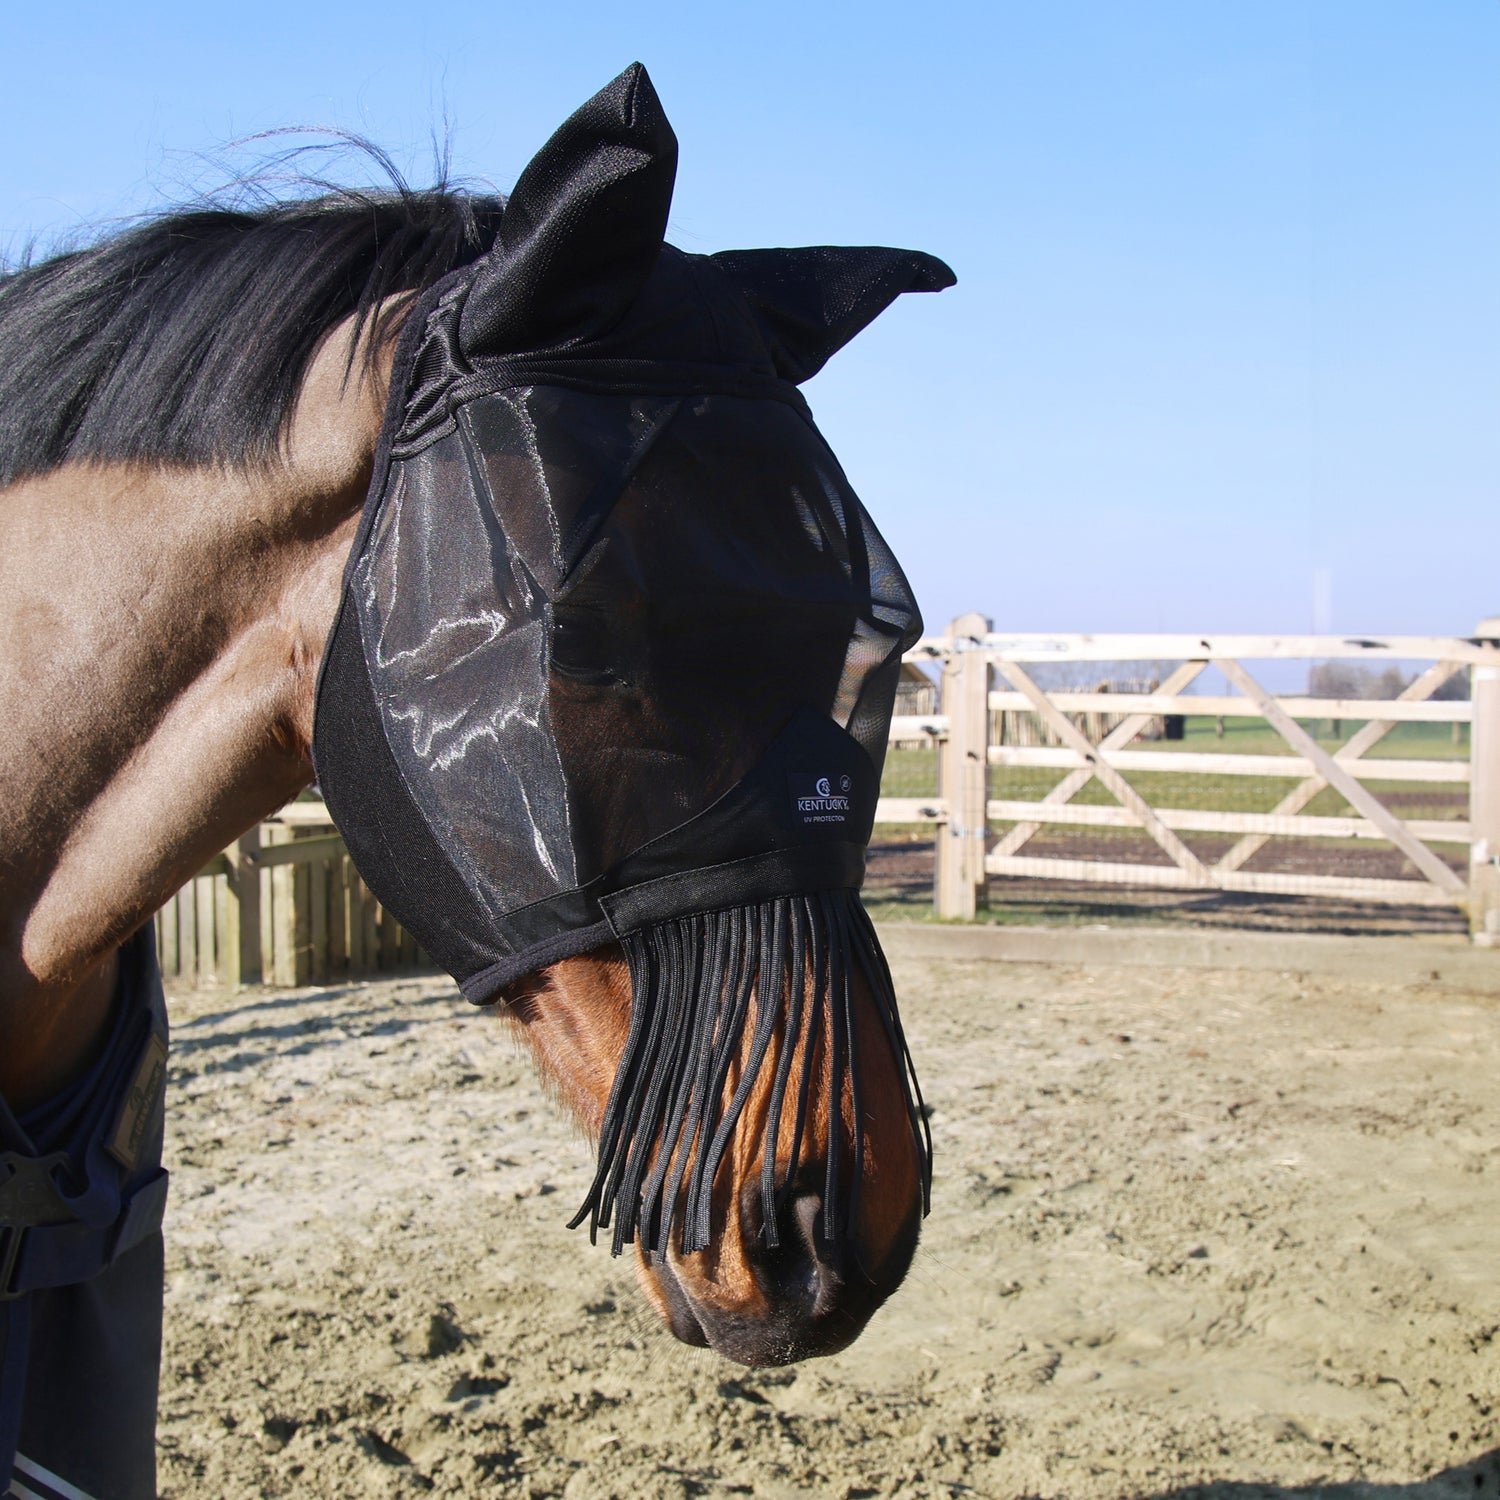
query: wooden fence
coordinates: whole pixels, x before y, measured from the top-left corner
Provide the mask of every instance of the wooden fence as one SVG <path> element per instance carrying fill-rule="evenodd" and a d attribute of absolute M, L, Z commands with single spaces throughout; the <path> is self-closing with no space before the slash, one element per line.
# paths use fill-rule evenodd
<path fill-rule="evenodd" d="M 939 916 L 970 919 L 984 900 L 989 876 L 1024 876 L 1129 885 L 1303 895 L 1464 908 L 1477 944 L 1500 947 L 1500 620 L 1483 621 L 1474 638 L 1390 638 L 998 635 L 981 615 L 966 615 L 909 653 L 898 710 L 934 703 L 934 712 L 898 712 L 890 731 L 891 744 L 936 747 L 939 790 L 930 797 L 881 797 L 876 823 L 933 825 L 936 834 L 935 903 Z M 428 967 L 429 959 L 375 899 L 358 875 L 321 801 L 291 803 L 218 857 L 170 901 L 157 918 L 163 974 L 183 983 L 310 985 Z M 1273 696 L 1242 664 L 1265 660 L 1432 661 L 1393 701 Z M 1416 873 L 1409 880 L 1245 870 L 1244 865 L 1270 838 L 1384 840 L 1404 854 Z M 1269 813 L 1151 806 L 1125 775 L 1141 771 L 1283 778 L 1295 784 Z M 1129 748 L 1177 716 L 1259 717 L 1285 741 L 1288 754 L 1258 755 Z M 1056 825 L 1143 830 L 1169 858 L 1165 864 L 1067 858 L 1021 852 L 1041 828 Z M 1370 780 L 1468 785 L 1469 817 L 1445 822 L 1398 819 L 1363 783 Z M 1036 664 L 1121 662 L 1179 663 L 1151 691 L 1151 682 L 1110 681 L 1108 690 L 1043 689 L 1028 669 Z M 1365 758 L 1397 723 L 1470 724 L 1468 760 Z M 1067 773 L 1039 800 L 990 797 L 991 766 L 1047 768 Z M 1330 754 L 1298 723 L 1309 718 L 1358 721 L 1362 726 Z M 1182 832 L 1235 835 L 1228 851 L 1210 863 L 1187 846 Z M 1330 785 L 1348 801 L 1353 816 L 1307 816 L 1301 810 Z M 1213 663 L 1238 691 L 1230 696 L 1199 696 L 1184 691 Z M 1432 694 L 1465 666 L 1471 670 L 1472 701 L 1436 701 Z M 1459 875 L 1427 845 L 1466 844 L 1471 857 Z M 1115 796 L 1112 806 L 1078 803 L 1077 794 L 1095 778 Z M 936 694 L 929 696 L 914 666 L 940 665 Z M 1011 825 L 992 842 L 993 823 Z M 1040 730 L 1006 729 L 1025 720 Z"/>
<path fill-rule="evenodd" d="M 1457 906 L 1467 912 L 1475 942 L 1500 947 L 1500 620 L 1483 621 L 1474 638 L 1000 635 L 982 615 L 965 615 L 942 636 L 922 640 L 907 659 L 941 664 L 939 713 L 895 720 L 891 739 L 907 744 L 921 732 L 938 748 L 938 795 L 881 799 L 878 822 L 932 824 L 936 833 L 935 904 L 941 917 L 971 918 L 983 901 L 989 876 L 1015 876 L 1188 889 L 1325 896 L 1347 900 Z M 1273 695 L 1244 666 L 1245 661 L 1431 661 L 1393 700 L 1335 699 Z M 1386 841 L 1405 857 L 1415 876 L 1401 879 L 1245 870 L 1246 862 L 1271 838 Z M 1295 784 L 1268 812 L 1151 806 L 1125 773 L 1283 778 Z M 1260 755 L 1127 748 L 1151 725 L 1175 716 L 1258 717 L 1283 740 L 1287 753 Z M 1141 829 L 1165 852 L 1165 864 L 1066 858 L 1021 852 L 1040 830 L 1051 825 Z M 1176 662 L 1154 692 L 1128 693 L 1045 689 L 1036 681 L 1036 663 Z M 1468 784 L 1469 816 L 1463 821 L 1401 820 L 1364 784 L 1368 781 Z M 1468 760 L 1367 757 L 1398 723 L 1469 723 Z M 1046 768 L 1066 772 L 1043 797 L 1026 800 L 989 796 L 991 766 Z M 1055 745 L 996 744 L 995 715 L 1034 714 Z M 1298 719 L 1357 721 L 1360 727 L 1332 752 L 1318 744 Z M 1190 849 L 1180 833 L 1230 834 L 1234 843 L 1212 863 Z M 1233 694 L 1207 697 L 1185 691 L 1212 663 L 1229 680 Z M 1307 816 L 1301 811 L 1327 786 L 1349 804 L 1350 816 Z M 1434 700 L 1434 692 L 1467 666 L 1471 673 L 1472 701 Z M 1465 845 L 1470 857 L 1462 874 L 1428 847 L 1432 843 Z M 1112 805 L 1079 804 L 1076 796 L 1095 778 L 1114 796 Z M 1091 739 L 1079 716 L 1106 714 L 1114 721 Z M 993 843 L 991 824 L 1011 825 Z"/>
<path fill-rule="evenodd" d="M 157 917 L 158 950 L 164 976 L 187 984 L 235 986 L 263 981 L 284 986 L 320 984 L 431 967 L 429 958 L 379 903 L 358 875 L 321 800 L 294 802 L 241 838 L 177 893 Z"/>

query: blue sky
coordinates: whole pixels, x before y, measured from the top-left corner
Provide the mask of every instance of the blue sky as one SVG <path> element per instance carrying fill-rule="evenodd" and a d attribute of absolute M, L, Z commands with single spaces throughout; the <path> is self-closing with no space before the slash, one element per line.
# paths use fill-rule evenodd
<path fill-rule="evenodd" d="M 959 274 L 958 288 L 894 307 L 807 388 L 820 423 L 910 574 L 931 626 L 976 607 L 1005 629 L 1306 631 L 1313 623 L 1315 574 L 1330 570 L 1332 626 L 1343 632 L 1465 633 L 1500 604 L 1500 4 L 1495 0 L 1060 0 L 966 4 L 514 4 L 395 5 L 386 0 L 233 6 L 89 3 L 5 8 L 7 83 L 0 102 L 0 246 L 51 238 L 166 202 L 213 175 L 199 156 L 248 133 L 291 124 L 332 124 L 374 136 L 419 180 L 428 175 L 430 135 L 450 127 L 455 170 L 507 187 L 557 122 L 633 58 L 647 63 L 683 144 L 671 238 L 686 250 L 820 242 L 909 244 L 944 256 Z"/>

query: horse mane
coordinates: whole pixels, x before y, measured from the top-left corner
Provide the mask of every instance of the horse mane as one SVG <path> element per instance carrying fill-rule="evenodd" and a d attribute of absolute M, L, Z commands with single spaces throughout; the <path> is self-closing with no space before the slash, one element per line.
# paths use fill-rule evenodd
<path fill-rule="evenodd" d="M 324 333 L 352 314 L 357 318 L 358 347 L 371 359 L 396 320 L 378 313 L 384 298 L 424 289 L 489 249 L 498 228 L 504 200 L 448 187 L 412 190 L 391 170 L 393 187 L 370 190 L 337 187 L 289 200 L 227 205 L 212 200 L 142 220 L 87 246 L 0 275 L 0 486 L 45 473 L 69 462 L 141 462 L 172 465 L 262 466 L 275 461 L 309 360 Z"/>

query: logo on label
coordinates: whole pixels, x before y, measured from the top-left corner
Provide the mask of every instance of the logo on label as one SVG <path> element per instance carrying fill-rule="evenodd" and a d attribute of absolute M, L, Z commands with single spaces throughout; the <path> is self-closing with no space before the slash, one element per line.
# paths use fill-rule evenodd
<path fill-rule="evenodd" d="M 168 1053 L 166 1040 L 154 1030 L 148 1039 L 130 1086 L 121 1104 L 118 1119 L 106 1149 L 128 1172 L 134 1168 L 147 1127 L 162 1099 L 166 1076 Z"/>
<path fill-rule="evenodd" d="M 848 774 L 837 776 L 793 772 L 790 776 L 794 813 L 802 824 L 841 824 L 847 822 L 850 812 L 852 779 Z"/>

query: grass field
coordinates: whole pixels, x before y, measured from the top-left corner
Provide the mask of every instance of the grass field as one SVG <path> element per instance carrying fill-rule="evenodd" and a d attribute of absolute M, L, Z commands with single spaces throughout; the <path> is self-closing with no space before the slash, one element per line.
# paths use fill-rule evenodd
<path fill-rule="evenodd" d="M 1152 806 L 1269 813 L 1296 782 L 1289 778 L 1131 771 L 1124 777 Z M 1130 749 L 1159 752 L 1180 751 L 1291 756 L 1290 748 L 1264 721 L 1228 720 L 1221 738 L 1212 718 L 1188 719 L 1182 741 L 1137 741 Z M 1465 760 L 1468 755 L 1468 727 L 1460 724 L 1461 737 L 1457 741 L 1446 724 L 1398 724 L 1366 758 Z M 1402 817 L 1434 819 L 1465 818 L 1467 797 L 1461 785 L 1372 781 L 1364 783 L 1384 800 L 1395 794 Z M 935 796 L 938 791 L 937 752 L 933 750 L 891 750 L 882 782 L 882 795 L 906 797 Z M 990 767 L 989 794 L 993 798 L 1040 799 L 1068 773 L 1054 768 Z M 1360 725 L 1358 721 L 1343 721 L 1336 737 L 1328 720 L 1304 723 L 1322 748 L 1335 752 Z M 1309 816 L 1331 816 L 1352 812 L 1342 795 L 1327 787 L 1304 809 Z M 1079 804 L 1112 805 L 1117 799 L 1097 780 L 1092 780 L 1073 800 Z M 881 837 L 900 836 L 895 825 L 880 828 Z M 909 830 L 930 838 L 930 828 Z M 1096 836 L 1112 830 L 1078 830 Z M 1002 833 L 1009 824 L 996 824 L 993 831 Z"/>

